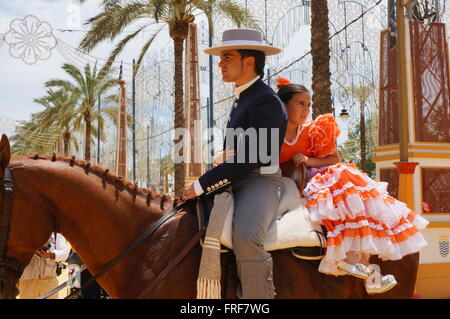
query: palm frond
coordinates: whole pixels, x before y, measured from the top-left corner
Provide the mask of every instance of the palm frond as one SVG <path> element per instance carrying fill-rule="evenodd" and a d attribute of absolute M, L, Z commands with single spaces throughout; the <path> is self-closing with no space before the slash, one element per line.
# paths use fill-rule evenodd
<path fill-rule="evenodd" d="M 116 108 L 111 107 L 109 108 L 105 108 L 101 109 L 101 112 L 105 114 L 113 123 L 115 125 L 117 125 L 118 113 L 118 109 Z"/>
<path fill-rule="evenodd" d="M 170 9 L 171 4 L 170 1 L 164 0 L 154 0 L 148 3 L 153 13 L 152 17 L 157 22 L 155 23 L 159 23 L 159 21 L 165 18 L 167 19 L 168 16 L 171 10 Z"/>
<path fill-rule="evenodd" d="M 75 135 L 74 137 L 73 133 L 71 136 L 72 144 L 73 145 L 76 152 L 79 152 L 79 144 L 77 139 Z"/>
<path fill-rule="evenodd" d="M 119 84 L 118 83 L 116 79 L 108 78 L 109 79 L 105 79 L 98 84 L 96 88 L 95 95 L 96 96 L 100 96 L 102 95 L 110 89 L 115 87 Z"/>
<path fill-rule="evenodd" d="M 99 71 L 100 77 L 108 73 L 112 64 L 115 60 L 117 56 L 121 53 L 130 40 L 134 39 L 140 32 L 152 24 L 146 24 L 134 32 L 129 34 L 125 37 L 117 44 L 115 48 L 111 53 L 107 61 L 100 71 L 100 73 Z"/>
<path fill-rule="evenodd" d="M 75 131 L 80 130 L 82 126 L 83 117 L 81 113 L 82 112 L 78 112 L 78 116 L 75 119 L 73 123 L 73 127 Z"/>
<path fill-rule="evenodd" d="M 138 19 L 147 17 L 151 15 L 150 8 L 148 5 L 137 1 L 133 1 L 124 5 L 117 3 L 108 7 L 102 12 L 96 16 L 88 20 L 86 24 L 92 27 L 81 41 L 79 46 L 82 51 L 89 52 L 100 43 L 107 39 L 113 40 L 129 25 Z"/>
<path fill-rule="evenodd" d="M 74 79 L 77 84 L 77 85 L 81 92 L 86 92 L 87 88 L 86 80 L 85 79 L 81 70 L 77 67 L 71 64 L 66 63 L 64 64 L 63 64 L 62 68 L 70 77 Z"/>
<path fill-rule="evenodd" d="M 135 73 L 138 70 L 146 53 L 158 34 L 159 34 L 166 25 L 162 25 L 157 31 L 154 35 L 151 36 L 149 40 L 145 43 L 141 50 L 139 57 L 138 57 L 135 69 Z"/>
<path fill-rule="evenodd" d="M 245 25 L 247 28 L 256 29 L 261 31 L 261 27 L 256 23 L 256 19 L 243 7 L 236 3 L 230 0 L 218 0 L 214 2 L 213 12 L 216 12 L 221 15 L 225 16 L 231 20 L 237 27 L 241 27 Z"/>

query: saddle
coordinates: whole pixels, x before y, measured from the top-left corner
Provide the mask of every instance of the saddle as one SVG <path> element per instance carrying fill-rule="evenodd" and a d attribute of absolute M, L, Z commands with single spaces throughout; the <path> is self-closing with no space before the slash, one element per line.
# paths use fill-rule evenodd
<path fill-rule="evenodd" d="M 264 246 L 267 251 L 284 250 L 289 249 L 293 255 L 297 258 L 309 260 L 320 260 L 324 255 L 324 250 L 326 246 L 326 239 L 320 224 L 311 222 L 307 216 L 305 208 L 306 199 L 302 195 L 305 182 L 305 167 L 302 166 L 297 168 L 289 162 L 281 166 L 285 191 L 280 203 L 277 214 L 278 218 L 272 222 L 264 242 Z M 232 204 L 226 215 L 225 224 L 220 240 L 222 248 L 233 249 L 232 244 L 232 236 L 233 206 Z M 199 200 L 197 210 L 197 215 L 200 227 L 206 227 L 213 204 L 213 198 L 206 198 L 204 197 Z M 228 252 L 228 249 L 222 249 L 222 252 Z"/>

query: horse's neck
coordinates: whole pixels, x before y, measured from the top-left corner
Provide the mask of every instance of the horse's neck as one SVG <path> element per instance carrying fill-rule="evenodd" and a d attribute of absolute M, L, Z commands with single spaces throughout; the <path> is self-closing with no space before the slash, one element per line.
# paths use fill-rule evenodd
<path fill-rule="evenodd" d="M 66 163 L 62 162 L 44 163 L 41 170 L 31 170 L 26 174 L 29 184 L 33 184 L 37 191 L 53 204 L 54 212 L 50 212 L 55 216 L 57 227 L 56 231 L 62 233 L 92 272 L 98 271 L 104 264 L 118 255 L 128 246 L 155 220 L 159 217 L 159 206 L 156 202 L 147 207 L 145 200 L 140 195 L 135 198 L 126 190 L 118 191 L 114 185 L 102 182 L 101 178 L 91 173 L 87 174 L 79 167 L 71 167 Z"/>

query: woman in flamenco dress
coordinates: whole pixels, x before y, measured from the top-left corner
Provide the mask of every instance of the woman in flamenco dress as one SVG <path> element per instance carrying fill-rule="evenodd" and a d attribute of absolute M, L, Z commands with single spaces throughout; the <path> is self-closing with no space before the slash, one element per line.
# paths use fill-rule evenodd
<path fill-rule="evenodd" d="M 288 123 L 285 137 L 280 156 L 280 163 L 293 160 L 297 166 L 304 164 L 307 169 L 307 183 L 303 193 L 307 200 L 306 209 L 311 220 L 325 226 L 327 233 L 327 246 L 326 253 L 319 266 L 319 272 L 331 275 L 351 275 L 365 280 L 368 294 L 382 293 L 392 289 L 397 283 L 393 275 L 381 275 L 373 265 L 369 266 L 370 255 L 376 255 L 383 260 L 398 260 L 405 256 L 420 251 L 427 243 L 420 232 L 429 222 L 410 209 L 403 203 L 390 196 L 387 191 L 387 183 L 374 181 L 354 165 L 341 162 L 336 147 L 336 140 L 341 132 L 332 114 L 319 115 L 315 120 L 309 121 L 311 98 L 310 92 L 302 85 L 292 83 L 282 77 L 278 81 L 278 95 L 285 105 L 288 113 Z M 379 278 L 378 282 L 373 283 L 373 278 Z M 372 272 L 379 276 L 370 276 Z"/>

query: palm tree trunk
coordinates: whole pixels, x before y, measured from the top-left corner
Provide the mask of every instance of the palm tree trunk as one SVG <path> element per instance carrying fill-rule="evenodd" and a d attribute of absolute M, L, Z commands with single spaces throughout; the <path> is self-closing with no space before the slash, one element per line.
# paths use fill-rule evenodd
<path fill-rule="evenodd" d="M 70 139 L 71 135 L 70 132 L 66 131 L 63 135 L 63 149 L 64 157 L 68 157 L 69 155 L 69 151 Z"/>
<path fill-rule="evenodd" d="M 164 188 L 163 188 L 165 193 L 169 192 L 168 191 L 169 184 L 168 179 L 168 173 L 165 174 L 164 183 Z"/>
<path fill-rule="evenodd" d="M 174 75 L 175 91 L 175 106 L 174 125 L 175 129 L 185 127 L 184 110 L 184 103 L 183 98 L 184 94 L 183 87 L 183 49 L 184 39 L 174 38 L 174 45 L 175 69 Z M 186 169 L 184 159 L 180 162 L 175 162 L 175 183 L 174 187 L 175 191 L 175 196 L 181 196 L 183 191 L 185 181 Z M 174 144 L 184 143 L 182 136 L 175 136 Z M 184 148 L 180 148 L 181 150 L 179 154 L 175 154 L 175 156 L 180 156 L 184 158 Z"/>
<path fill-rule="evenodd" d="M 88 110 L 84 113 L 85 127 L 85 147 L 84 158 L 86 161 L 90 161 L 91 157 L 90 136 L 91 138 L 91 115 L 90 110 Z"/>
<path fill-rule="evenodd" d="M 330 74 L 330 66 L 329 28 L 328 7 L 326 0 L 315 0 L 311 2 L 311 50 L 313 66 L 312 86 L 313 94 L 313 118 L 316 118 L 318 115 L 326 113 L 332 113 L 331 89 Z"/>
<path fill-rule="evenodd" d="M 360 152 L 361 162 L 361 170 L 367 173 L 367 165 L 366 144 L 365 125 L 364 106 L 364 102 L 361 101 L 360 108 L 360 148 L 361 148 Z"/>

